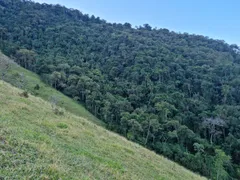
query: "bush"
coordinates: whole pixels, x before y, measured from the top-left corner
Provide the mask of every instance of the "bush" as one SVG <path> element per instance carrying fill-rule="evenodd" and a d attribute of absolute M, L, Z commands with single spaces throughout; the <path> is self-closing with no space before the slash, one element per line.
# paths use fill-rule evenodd
<path fill-rule="evenodd" d="M 36 84 L 35 88 L 34 86 L 34 90 L 39 90 L 40 88 L 39 84 Z"/>
<path fill-rule="evenodd" d="M 68 127 L 68 125 L 64 123 L 60 123 L 56 126 L 62 129 L 67 129 Z"/>
<path fill-rule="evenodd" d="M 27 91 L 25 91 L 19 94 L 22 98 L 23 97 L 28 98 L 29 96 Z"/>

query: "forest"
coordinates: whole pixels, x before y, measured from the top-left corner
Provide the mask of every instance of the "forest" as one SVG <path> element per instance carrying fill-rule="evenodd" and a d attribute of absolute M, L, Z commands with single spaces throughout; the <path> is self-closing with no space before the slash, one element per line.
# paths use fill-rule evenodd
<path fill-rule="evenodd" d="M 185 33 L 178 33 L 162 28 L 154 28 L 147 24 L 137 27 L 133 27 L 128 23 L 122 24 L 110 23 L 92 15 L 84 14 L 74 9 L 68 9 L 60 5 L 41 4 L 26 0 L 0 0 L 0 48 L 3 53 L 13 58 L 19 65 L 40 75 L 43 81 L 82 104 L 94 115 L 107 124 L 107 128 L 178 163 L 193 171 L 212 179 L 240 179 L 240 48 L 236 45 L 230 45 L 221 40 L 215 40 L 204 36 Z"/>

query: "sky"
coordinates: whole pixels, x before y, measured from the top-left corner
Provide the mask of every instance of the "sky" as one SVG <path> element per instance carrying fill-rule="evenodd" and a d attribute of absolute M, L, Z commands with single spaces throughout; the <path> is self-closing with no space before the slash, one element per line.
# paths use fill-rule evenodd
<path fill-rule="evenodd" d="M 123 23 L 127 22 L 131 23 L 133 27 L 148 24 L 153 27 L 162 28 L 166 28 L 172 31 L 179 32 L 186 32 L 192 34 L 197 34 L 207 36 L 211 38 L 223 40 L 231 44 L 236 44 L 240 45 L 240 0 L 33 0 L 36 2 L 52 4 L 58 4 L 66 6 L 66 7 L 80 10 L 82 13 L 96 16 L 109 22 Z"/>

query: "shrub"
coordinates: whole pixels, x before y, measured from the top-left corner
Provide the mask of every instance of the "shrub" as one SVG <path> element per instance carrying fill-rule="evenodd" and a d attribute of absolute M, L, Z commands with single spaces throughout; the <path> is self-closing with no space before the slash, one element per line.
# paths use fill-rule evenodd
<path fill-rule="evenodd" d="M 27 91 L 25 91 L 19 94 L 22 98 L 23 97 L 28 98 L 29 96 Z"/>
<path fill-rule="evenodd" d="M 36 84 L 34 88 L 34 90 L 39 90 L 40 88 L 39 84 Z"/>
<path fill-rule="evenodd" d="M 56 126 L 62 129 L 67 129 L 68 127 L 68 125 L 64 123 L 60 123 Z"/>

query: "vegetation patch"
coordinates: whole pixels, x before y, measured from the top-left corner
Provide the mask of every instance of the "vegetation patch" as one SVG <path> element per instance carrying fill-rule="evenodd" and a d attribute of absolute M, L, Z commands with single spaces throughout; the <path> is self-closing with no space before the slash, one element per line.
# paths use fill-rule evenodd
<path fill-rule="evenodd" d="M 0 8 L 5 10 L 0 12 L 1 21 L 0 34 L 0 49 L 7 55 L 13 58 L 16 63 L 25 68 L 20 68 L 6 58 L 0 64 L 0 78 L 11 83 L 20 88 L 47 100 L 53 96 L 60 97 L 57 105 L 69 111 L 106 127 L 141 145 L 160 153 L 192 170 L 212 179 L 216 178 L 219 171 L 227 172 L 227 175 L 220 178 L 232 177 L 240 179 L 238 174 L 240 151 L 239 135 L 240 85 L 240 48 L 236 45 L 231 45 L 221 41 L 202 36 L 185 33 L 178 33 L 165 29 L 153 28 L 148 24 L 134 28 L 128 23 L 123 24 L 109 23 L 96 17 L 83 14 L 79 11 L 56 5 L 41 4 L 31 1 L 13 0 L 10 4 L 9 0 L 0 0 Z M 226 158 L 223 166 L 216 166 L 218 148 L 231 158 Z M 195 143 L 199 144 L 204 147 L 202 153 L 193 147 Z M 54 114 L 62 118 L 64 112 L 54 108 Z"/>
<path fill-rule="evenodd" d="M 58 123 L 57 126 L 58 128 L 63 129 L 67 129 L 68 127 L 68 125 L 64 123 Z"/>

